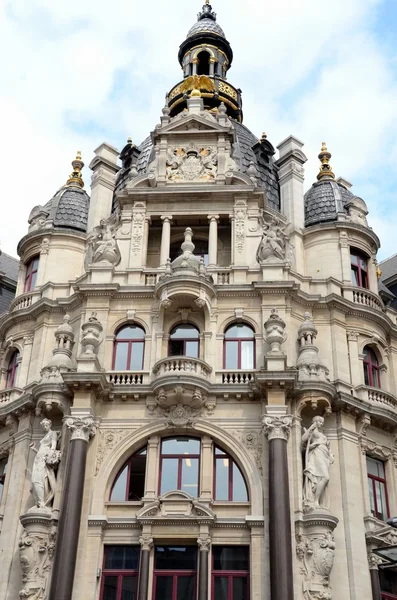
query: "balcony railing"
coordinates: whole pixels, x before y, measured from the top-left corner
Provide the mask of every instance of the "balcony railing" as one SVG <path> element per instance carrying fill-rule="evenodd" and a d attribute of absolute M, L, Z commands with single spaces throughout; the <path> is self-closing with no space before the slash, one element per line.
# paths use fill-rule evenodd
<path fill-rule="evenodd" d="M 10 306 L 10 311 L 25 309 L 29 307 L 40 299 L 41 295 L 40 291 L 34 291 L 17 296 L 13 301 Z"/>
<path fill-rule="evenodd" d="M 362 400 L 366 400 L 375 406 L 397 410 L 397 398 L 392 394 L 384 390 L 378 388 L 366 386 L 360 386 L 356 388 L 358 395 Z"/>
<path fill-rule="evenodd" d="M 367 289 L 354 286 L 350 286 L 343 289 L 343 295 L 346 299 L 351 301 L 356 304 L 370 308 L 373 308 L 377 310 L 383 310 L 384 306 L 382 301 L 377 294 L 374 293 Z"/>
<path fill-rule="evenodd" d="M 254 378 L 255 370 L 243 370 L 245 371 L 236 370 L 234 371 L 224 371 L 220 372 L 221 380 L 222 383 L 228 385 L 248 385 L 252 382 L 254 382 Z"/>
<path fill-rule="evenodd" d="M 115 386 L 119 387 L 128 386 L 137 386 L 146 384 L 148 380 L 148 373 L 143 371 L 111 371 L 113 372 L 108 372 L 107 377 L 108 381 Z"/>
<path fill-rule="evenodd" d="M 22 393 L 22 389 L 20 388 L 12 387 L 14 388 L 7 388 L 3 390 L 0 391 L 0 407 L 4 404 L 11 402 L 16 399 L 20 397 Z"/>
<path fill-rule="evenodd" d="M 205 361 L 196 358 L 176 356 L 166 358 L 159 361 L 154 365 L 153 372 L 156 377 L 172 374 L 192 374 L 200 376 L 206 379 L 209 379 L 212 371 L 212 369 Z"/>

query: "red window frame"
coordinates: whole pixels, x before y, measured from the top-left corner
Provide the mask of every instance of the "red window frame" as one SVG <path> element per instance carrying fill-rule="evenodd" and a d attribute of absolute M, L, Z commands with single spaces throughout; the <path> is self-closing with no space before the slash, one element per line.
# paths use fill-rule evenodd
<path fill-rule="evenodd" d="M 226 362 L 227 344 L 231 342 L 238 342 L 238 351 L 237 370 L 246 369 L 254 369 L 256 364 L 256 354 L 255 333 L 251 326 L 244 323 L 244 325 L 252 330 L 252 337 L 242 338 L 226 338 L 228 330 L 238 324 L 235 323 L 226 328 L 223 349 L 223 369 L 226 369 Z M 246 341 L 252 342 L 253 350 L 253 364 L 251 368 L 241 366 L 241 352 L 242 342 L 248 342 Z"/>
<path fill-rule="evenodd" d="M 119 329 L 114 340 L 113 349 L 112 368 L 114 371 L 116 363 L 117 351 L 118 347 L 124 344 L 128 344 L 127 357 L 127 364 L 124 370 L 128 371 L 131 370 L 131 360 L 133 353 L 133 344 L 139 344 L 143 345 L 142 362 L 139 370 L 143 369 L 144 356 L 145 350 L 145 330 L 141 327 L 137 325 L 132 325 L 142 331 L 143 337 L 141 338 L 117 339 L 117 336 L 125 329 L 131 326 L 130 324 Z"/>
<path fill-rule="evenodd" d="M 374 501 L 374 507 L 371 506 L 371 514 L 373 509 L 375 513 L 375 517 L 381 520 L 385 520 L 390 517 L 389 507 L 387 486 L 386 477 L 382 478 L 372 474 L 367 471 L 367 476 L 372 488 L 373 497 Z M 386 519 L 381 517 L 381 514 L 378 510 L 377 496 L 376 491 L 376 487 L 375 482 L 378 482 L 384 486 L 385 499 L 386 505 L 385 507 L 386 511 L 386 516 L 385 514 Z M 381 461 L 377 461 L 382 463 L 385 471 L 385 463 Z M 368 457 L 374 460 L 378 460 L 371 457 Z"/>
<path fill-rule="evenodd" d="M 24 293 L 30 292 L 35 288 L 36 278 L 38 270 L 39 264 L 39 256 L 35 256 L 29 261 L 26 266 L 26 270 L 24 286 Z"/>
<path fill-rule="evenodd" d="M 178 355 L 172 354 L 171 345 L 173 340 L 171 338 L 173 334 L 178 328 L 180 326 L 184 324 L 180 323 L 173 327 L 170 333 L 170 338 L 168 344 L 168 357 L 177 356 L 183 356 L 189 358 L 200 358 L 200 331 L 196 326 L 191 323 L 186 323 L 186 325 L 189 325 L 197 331 L 198 335 L 196 338 L 190 338 L 186 337 L 175 338 L 175 341 L 183 342 L 183 353 Z M 186 342 L 193 342 L 197 343 L 197 356 L 188 356 L 186 353 Z"/>
<path fill-rule="evenodd" d="M 102 577 L 100 589 L 100 600 L 102 600 L 104 595 L 105 578 L 106 576 L 113 577 L 117 577 L 118 579 L 116 598 L 116 600 L 121 600 L 122 598 L 121 594 L 122 590 L 122 581 L 123 577 L 136 577 L 137 589 L 138 592 L 139 574 L 139 569 L 105 569 L 106 549 L 106 545 L 105 548 L 103 559 Z"/>
<path fill-rule="evenodd" d="M 234 502 L 233 477 L 233 466 L 235 465 L 239 470 L 241 475 L 244 482 L 247 498 L 246 502 L 249 502 L 249 497 L 247 485 L 244 476 L 239 467 L 232 457 L 225 452 L 220 448 L 214 445 L 214 460 L 213 483 L 213 488 L 214 500 L 217 501 L 216 494 L 216 477 L 217 461 L 220 460 L 228 459 L 229 462 L 228 467 L 228 499 L 223 501 Z M 217 450 L 223 454 L 216 454 Z"/>
<path fill-rule="evenodd" d="M 351 259 L 352 281 L 353 285 L 364 288 L 369 289 L 368 268 L 368 257 L 364 254 L 356 250 L 351 249 L 350 254 Z M 356 279 L 356 282 L 353 278 L 353 272 Z M 365 266 L 361 265 L 364 261 Z"/>
<path fill-rule="evenodd" d="M 6 388 L 11 388 L 15 387 L 16 377 L 17 379 L 17 374 L 19 366 L 19 357 L 20 355 L 18 350 L 15 350 L 12 355 L 8 364 L 6 379 Z"/>
<path fill-rule="evenodd" d="M 194 587 L 193 585 L 194 593 L 192 600 L 196 600 L 197 590 L 197 568 L 195 571 L 191 570 L 192 571 L 187 570 L 185 571 L 179 570 L 175 572 L 168 570 L 159 570 L 155 569 L 153 573 L 154 577 L 153 586 L 153 600 L 155 600 L 156 596 L 157 578 L 163 576 L 168 577 L 172 577 L 173 581 L 172 600 L 177 600 L 178 581 L 177 581 L 179 577 L 192 577 L 194 580 Z"/>
<path fill-rule="evenodd" d="M 129 457 L 127 461 L 123 465 L 117 474 L 112 484 L 111 490 L 109 496 L 109 502 L 121 502 L 138 501 L 136 500 L 130 500 L 128 496 L 129 495 L 131 472 L 131 461 L 135 458 L 141 456 L 145 459 L 147 468 L 147 447 L 142 448 Z M 113 490 L 121 474 L 127 466 L 127 472 L 125 492 L 125 496 L 124 500 L 112 500 L 112 496 Z M 145 485 L 146 483 L 146 473 L 145 475 Z"/>
<path fill-rule="evenodd" d="M 182 490 L 182 461 L 188 459 L 198 459 L 197 480 L 197 496 L 193 496 L 197 498 L 200 494 L 200 479 L 201 457 L 201 440 L 198 438 L 188 438 L 200 441 L 200 450 L 199 454 L 163 454 L 162 450 L 163 442 L 164 442 L 170 439 L 178 439 L 176 438 L 165 438 L 161 440 L 160 459 L 160 463 L 158 483 L 158 494 L 161 495 L 162 494 L 161 490 L 163 463 L 163 459 L 178 459 L 177 490 Z"/>
<path fill-rule="evenodd" d="M 397 595 L 387 593 L 383 593 L 382 591 L 381 596 L 382 600 L 397 600 Z"/>
<path fill-rule="evenodd" d="M 227 600 L 240 600 L 240 598 L 233 598 L 233 587 L 232 582 L 233 578 L 245 578 L 247 581 L 247 599 L 251 598 L 250 597 L 250 570 L 215 570 L 214 566 L 215 558 L 214 553 L 212 556 L 212 573 L 211 590 L 211 594 L 212 600 L 217 600 L 215 596 L 215 578 L 219 577 L 228 578 L 228 595 Z"/>
<path fill-rule="evenodd" d="M 368 382 L 369 383 L 365 382 L 366 385 L 373 387 L 381 388 L 380 373 L 380 368 L 378 360 L 374 351 L 368 346 L 364 346 L 364 365 L 366 366 L 368 378 Z M 365 376 L 365 370 L 364 372 L 364 378 Z"/>

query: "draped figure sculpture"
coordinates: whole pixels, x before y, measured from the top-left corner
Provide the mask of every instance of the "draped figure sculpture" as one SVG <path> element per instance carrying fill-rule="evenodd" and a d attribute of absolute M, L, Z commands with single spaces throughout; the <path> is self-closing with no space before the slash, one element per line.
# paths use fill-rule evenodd
<path fill-rule="evenodd" d="M 31 480 L 31 491 L 35 501 L 35 507 L 44 508 L 49 508 L 55 493 L 55 485 L 56 481 L 54 469 L 60 459 L 60 451 L 56 450 L 58 436 L 56 432 L 52 431 L 52 422 L 47 419 L 43 419 L 40 424 L 46 433 L 40 442 L 38 450 L 33 442 L 29 445 L 36 454 L 33 465 Z"/>
<path fill-rule="evenodd" d="M 323 432 L 324 422 L 324 418 L 320 416 L 315 416 L 309 429 L 305 430 L 302 439 L 302 446 L 305 452 L 304 484 L 303 491 L 303 505 L 306 512 L 317 509 L 328 509 L 325 496 L 325 492 L 329 481 L 329 470 L 330 466 L 334 461 L 334 456 L 330 449 L 330 444 L 327 438 Z"/>

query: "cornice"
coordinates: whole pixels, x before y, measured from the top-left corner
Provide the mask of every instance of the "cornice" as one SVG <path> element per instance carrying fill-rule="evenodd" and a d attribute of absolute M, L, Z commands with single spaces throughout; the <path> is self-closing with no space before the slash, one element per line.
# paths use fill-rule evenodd
<path fill-rule="evenodd" d="M 350 221 L 335 221 L 337 222 L 326 223 L 322 223 L 306 227 L 303 231 L 304 237 L 307 237 L 313 233 L 336 230 L 349 230 L 355 233 L 359 233 L 368 238 L 376 247 L 378 250 L 380 247 L 380 241 L 377 235 L 373 231 L 372 229 L 366 227 Z"/>
<path fill-rule="evenodd" d="M 68 228 L 50 227 L 52 228 L 45 228 L 31 232 L 22 237 L 18 244 L 17 249 L 18 255 L 21 256 L 26 251 L 26 247 L 32 242 L 36 242 L 40 240 L 44 237 L 51 237 L 55 236 L 64 237 L 74 237 L 77 239 L 82 240 L 85 244 L 86 238 L 86 232 L 80 232 L 76 230 Z"/>

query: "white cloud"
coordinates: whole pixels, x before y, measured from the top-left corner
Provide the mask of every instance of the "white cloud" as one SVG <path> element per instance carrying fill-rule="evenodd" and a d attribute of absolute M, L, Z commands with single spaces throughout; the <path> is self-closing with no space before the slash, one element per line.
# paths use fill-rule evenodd
<path fill-rule="evenodd" d="M 111 6 L 103 0 L 65 0 L 55 3 L 51 0 L 14 0 L 0 8 L 0 53 L 9 59 L 3 63 L 0 97 L 1 164 L 3 168 L 1 247 L 14 256 L 17 242 L 27 231 L 26 220 L 32 206 L 47 201 L 68 176 L 75 151 L 80 148 L 88 165 L 94 148 L 106 137 L 110 143 L 121 146 L 130 134 L 138 144 L 158 122 L 166 91 L 182 77 L 177 60 L 178 47 L 193 22 L 202 2 L 175 4 L 151 0 L 141 5 L 123 0 L 113 0 Z M 228 0 L 213 0 L 219 21 L 233 47 L 235 60 L 228 79 L 243 90 L 245 122 L 259 136 L 264 129 L 274 145 L 291 132 L 302 139 L 309 159 L 306 172 L 308 185 L 314 180 L 318 166 L 317 155 L 324 138 L 332 152 L 334 171 L 355 183 L 353 190 L 367 201 L 372 214 L 371 222 L 381 236 L 384 256 L 395 252 L 390 229 L 380 215 L 385 214 L 385 190 L 395 188 L 395 173 L 397 121 L 395 108 L 396 86 L 395 58 L 373 27 L 381 0 L 335 0 L 331 7 L 317 0 L 265 2 Z M 389 210 L 388 217 L 397 220 L 397 209 Z"/>

